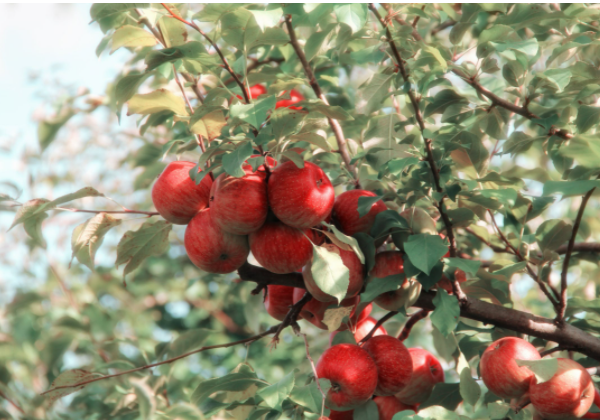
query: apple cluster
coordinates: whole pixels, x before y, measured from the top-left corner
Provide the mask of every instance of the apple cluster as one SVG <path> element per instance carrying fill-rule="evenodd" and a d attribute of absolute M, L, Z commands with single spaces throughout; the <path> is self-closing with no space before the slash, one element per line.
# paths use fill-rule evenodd
<path fill-rule="evenodd" d="M 584 417 L 594 403 L 600 404 L 600 396 L 594 386 L 591 376 L 584 367 L 574 360 L 562 358 L 557 358 L 557 369 L 553 376 L 547 381 L 538 381 L 533 371 L 526 365 L 517 363 L 517 361 L 533 361 L 540 360 L 541 356 L 535 347 L 525 340 L 515 337 L 505 337 L 494 342 L 486 349 L 481 358 L 480 369 L 482 379 L 490 391 L 502 398 L 525 402 L 529 399 L 539 416 L 547 420 L 570 420 Z"/>

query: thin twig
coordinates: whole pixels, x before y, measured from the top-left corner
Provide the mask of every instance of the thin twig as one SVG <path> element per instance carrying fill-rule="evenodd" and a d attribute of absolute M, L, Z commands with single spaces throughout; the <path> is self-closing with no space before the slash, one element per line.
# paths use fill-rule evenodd
<path fill-rule="evenodd" d="M 172 68 L 174 73 L 174 76 L 176 83 L 179 87 L 183 96 L 187 106 L 189 109 L 190 115 L 193 115 L 194 110 L 185 91 L 183 84 L 182 84 L 174 64 L 172 64 Z M 197 143 L 204 154 L 206 150 L 202 137 L 198 134 L 196 134 L 196 139 Z M 207 163 L 207 168 L 208 166 L 208 160 Z"/>
<path fill-rule="evenodd" d="M 553 353 L 569 349 L 569 347 L 563 346 L 557 346 L 552 348 L 544 350 L 539 352 L 542 358 Z"/>
<path fill-rule="evenodd" d="M 90 213 L 97 214 L 101 213 L 112 214 L 141 214 L 149 216 L 157 216 L 161 214 L 158 212 L 142 211 L 125 209 L 125 210 L 114 211 L 104 210 L 93 210 L 70 208 L 56 207 L 51 210 L 57 210 L 73 212 Z"/>
<path fill-rule="evenodd" d="M 291 306 L 282 323 L 281 323 L 272 340 L 272 345 L 276 345 L 279 340 L 279 336 L 282 330 L 288 326 L 295 324 L 300 313 L 305 304 L 309 302 L 312 298 L 312 295 L 307 291 L 301 299 L 297 302 Z"/>
<path fill-rule="evenodd" d="M 397 21 L 400 25 L 407 26 L 411 26 L 411 25 L 402 19 L 399 14 L 393 12 L 392 6 L 388 3 L 380 3 L 381 6 L 387 11 L 388 15 L 388 17 L 392 18 Z M 421 36 L 413 26 L 412 30 L 412 34 L 413 38 L 417 41 L 422 41 L 422 37 Z"/>
<path fill-rule="evenodd" d="M 585 208 L 588 202 L 596 188 L 594 187 L 584 195 L 574 223 L 571 235 L 563 263 L 561 275 L 561 285 L 560 298 L 557 316 L 556 317 L 556 322 L 561 322 L 564 320 L 564 316 L 567 304 L 567 275 L 570 261 L 575 241 L 581 222 Z"/>
<path fill-rule="evenodd" d="M 315 75 L 302 49 L 301 48 L 291 21 L 291 15 L 286 15 L 285 20 L 286 25 L 291 44 L 301 62 L 302 66 L 312 88 L 317 97 L 327 105 L 329 105 L 329 103 L 316 79 Z M 356 168 L 351 163 L 351 158 L 348 149 L 346 140 L 340 124 L 337 120 L 328 117 L 328 121 L 336 139 L 341 156 L 347 169 L 355 179 L 358 186 L 358 176 Z"/>
<path fill-rule="evenodd" d="M 20 412 L 20 413 L 25 414 L 24 410 L 17 404 L 12 400 L 1 390 L 0 391 L 0 397 L 4 398 L 7 401 L 16 409 Z"/>
<path fill-rule="evenodd" d="M 427 309 L 423 309 L 410 316 L 409 320 L 405 324 L 401 332 L 398 336 L 399 341 L 403 341 L 408 338 L 412 329 L 416 323 L 422 319 L 426 318 L 430 311 L 426 310 Z"/>
<path fill-rule="evenodd" d="M 204 351 L 220 348 L 225 348 L 234 346 L 240 344 L 250 343 L 260 339 L 266 336 L 277 332 L 282 324 L 278 324 L 259 334 L 248 338 L 232 342 L 218 345 L 206 346 L 163 361 L 150 364 L 109 375 L 106 375 L 88 380 L 80 382 L 74 384 L 58 386 L 50 389 L 40 394 L 43 395 L 61 389 L 76 388 L 95 382 L 111 378 L 130 374 L 162 365 L 172 363 L 176 361 Z"/>
<path fill-rule="evenodd" d="M 391 311 L 379 320 L 376 323 L 369 332 L 358 344 L 358 345 L 362 345 L 372 337 L 378 328 L 382 325 L 388 320 L 397 314 L 398 314 L 398 311 Z"/>
<path fill-rule="evenodd" d="M 431 31 L 431 36 L 435 35 L 441 31 L 442 31 L 450 27 L 455 25 L 457 23 L 456 21 L 452 19 L 448 19 L 440 24 Z"/>
<path fill-rule="evenodd" d="M 315 379 L 318 388 L 323 398 L 322 400 L 321 415 L 322 417 L 324 414 L 326 394 L 321 387 L 315 364 L 310 354 L 308 340 L 306 334 L 302 333 L 297 333 L 303 338 L 305 345 L 307 359 L 309 360 Z"/>

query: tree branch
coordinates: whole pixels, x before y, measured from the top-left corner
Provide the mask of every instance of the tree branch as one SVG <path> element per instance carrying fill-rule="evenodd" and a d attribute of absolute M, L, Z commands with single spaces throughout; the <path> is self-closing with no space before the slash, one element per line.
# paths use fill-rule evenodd
<path fill-rule="evenodd" d="M 312 299 L 312 295 L 307 291 L 306 291 L 303 297 L 297 302 L 291 306 L 283 321 L 279 326 L 272 340 L 274 344 L 278 343 L 280 334 L 283 329 L 290 325 L 296 325 L 297 328 L 296 322 L 302 308 Z"/>
<path fill-rule="evenodd" d="M 188 98 L 183 85 L 180 80 L 179 76 L 177 72 L 174 64 L 172 64 L 172 67 L 176 83 L 180 89 L 183 96 L 185 100 L 186 104 L 189 109 L 190 115 L 194 115 L 194 110 Z M 195 135 L 197 143 L 204 154 L 206 150 L 202 137 L 198 134 Z M 206 164 L 208 168 L 208 160 Z"/>
<path fill-rule="evenodd" d="M 366 336 L 358 343 L 358 345 L 362 345 L 372 337 L 378 328 L 382 325 L 388 320 L 397 314 L 398 314 L 398 311 L 391 311 L 386 314 L 386 315 L 376 322 L 376 323 Z"/>
<path fill-rule="evenodd" d="M 73 212 L 90 213 L 97 214 L 101 213 L 114 214 L 141 214 L 146 215 L 150 217 L 153 216 L 157 216 L 161 214 L 159 212 L 155 212 L 134 210 L 130 210 L 128 209 L 115 211 L 103 210 L 93 210 L 70 208 L 56 207 L 51 210 L 56 210 Z"/>
<path fill-rule="evenodd" d="M 398 336 L 399 341 L 403 341 L 408 338 L 412 329 L 417 322 L 427 317 L 430 311 L 425 309 L 423 309 L 410 316 L 409 320 L 405 324 L 402 331 Z"/>
<path fill-rule="evenodd" d="M 291 15 L 286 15 L 285 22 L 290 38 L 290 42 L 300 60 L 305 73 L 313 90 L 317 97 L 323 101 L 326 105 L 330 105 L 328 101 L 321 89 L 320 85 L 319 85 L 312 69 L 306 58 L 304 52 L 301 48 L 291 21 Z M 357 182 L 358 184 L 358 174 L 356 168 L 351 163 L 351 158 L 348 149 L 346 140 L 341 127 L 337 120 L 328 117 L 328 121 L 336 139 L 341 156 L 347 169 Z"/>
<path fill-rule="evenodd" d="M 575 241 L 581 222 L 585 208 L 588 202 L 596 188 L 593 188 L 585 194 L 583 198 L 574 223 L 571 236 L 567 246 L 567 249 L 563 263 L 561 275 L 561 288 L 559 305 L 556 320 L 558 322 L 562 322 L 564 318 L 564 314 L 567 306 L 567 275 L 570 261 Z"/>
<path fill-rule="evenodd" d="M 0 397 L 3 398 L 22 414 L 25 414 L 24 410 L 17 404 L 11 399 L 1 390 L 0 391 Z"/>

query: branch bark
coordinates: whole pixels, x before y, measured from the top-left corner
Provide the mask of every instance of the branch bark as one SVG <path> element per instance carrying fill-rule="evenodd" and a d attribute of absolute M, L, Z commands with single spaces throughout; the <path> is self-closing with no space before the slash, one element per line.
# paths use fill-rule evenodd
<path fill-rule="evenodd" d="M 403 341 L 408 338 L 412 329 L 417 322 L 427 317 L 430 311 L 425 309 L 421 309 L 421 310 L 417 312 L 410 316 L 410 317 L 404 326 L 402 331 L 398 336 L 399 341 Z"/>
<path fill-rule="evenodd" d="M 388 320 L 394 316 L 399 313 L 396 311 L 393 311 L 389 312 L 384 316 L 376 322 L 376 323 L 369 332 L 358 344 L 358 345 L 362 345 L 372 337 L 378 328 L 382 325 Z"/>

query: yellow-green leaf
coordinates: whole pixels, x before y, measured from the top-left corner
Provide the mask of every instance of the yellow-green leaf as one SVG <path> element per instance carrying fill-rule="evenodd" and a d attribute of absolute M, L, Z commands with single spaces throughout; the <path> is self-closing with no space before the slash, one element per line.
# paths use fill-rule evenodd
<path fill-rule="evenodd" d="M 145 115 L 152 114 L 164 111 L 173 111 L 175 114 L 187 116 L 188 114 L 185 103 L 182 97 L 180 97 L 165 89 L 158 89 L 158 90 L 145 94 L 135 94 L 128 102 L 128 115 L 137 114 Z"/>
<path fill-rule="evenodd" d="M 139 27 L 129 25 L 125 25 L 115 31 L 112 40 L 112 44 L 111 53 L 122 47 L 137 47 L 154 46 L 157 42 L 156 38 L 149 32 Z"/>

